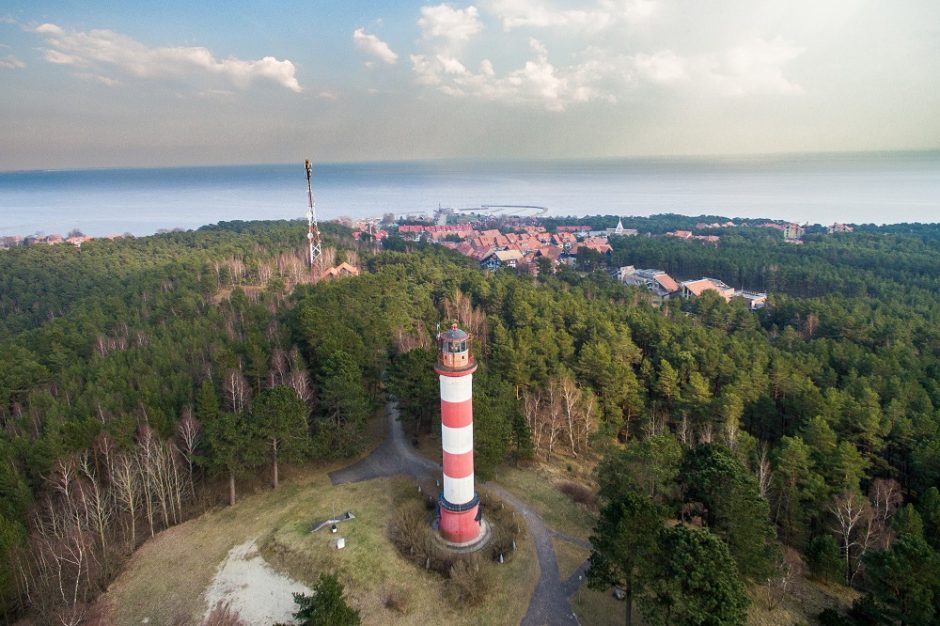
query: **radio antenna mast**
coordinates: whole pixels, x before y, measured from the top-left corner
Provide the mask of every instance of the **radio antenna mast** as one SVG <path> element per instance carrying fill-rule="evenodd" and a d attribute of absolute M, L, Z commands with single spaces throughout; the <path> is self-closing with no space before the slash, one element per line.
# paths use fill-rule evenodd
<path fill-rule="evenodd" d="M 321 253 L 321 241 L 311 183 L 311 164 L 309 160 L 305 160 L 305 166 L 307 182 L 308 204 L 307 218 L 308 222 L 309 260 L 312 274 L 316 274 Z"/>

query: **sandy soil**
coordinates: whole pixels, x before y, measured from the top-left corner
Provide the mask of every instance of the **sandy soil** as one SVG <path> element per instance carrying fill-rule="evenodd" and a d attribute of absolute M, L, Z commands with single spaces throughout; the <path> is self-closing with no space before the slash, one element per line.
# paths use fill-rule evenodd
<path fill-rule="evenodd" d="M 254 625 L 267 625 L 277 623 L 292 623 L 292 615 L 296 608 L 292 593 L 312 593 L 308 587 L 274 570 L 261 556 L 253 539 L 233 548 L 220 565 L 214 579 L 205 592 L 207 606 L 206 615 L 219 603 L 228 603 L 230 608 L 238 613 L 244 622 Z"/>

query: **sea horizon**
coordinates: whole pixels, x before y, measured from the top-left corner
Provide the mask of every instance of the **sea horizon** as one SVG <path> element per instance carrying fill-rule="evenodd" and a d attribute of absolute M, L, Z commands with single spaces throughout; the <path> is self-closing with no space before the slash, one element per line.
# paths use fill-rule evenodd
<path fill-rule="evenodd" d="M 643 216 L 664 213 L 787 220 L 802 223 L 869 223 L 936 222 L 940 213 L 940 150 L 832 152 L 700 156 L 692 155 L 612 158 L 550 159 L 451 159 L 314 163 L 313 185 L 321 220 L 346 216 L 358 218 L 433 212 L 439 205 L 458 209 L 501 204 L 544 205 L 552 216 L 609 214 Z M 306 212 L 306 185 L 302 162 L 269 164 L 23 170 L 0 172 L 0 235 L 64 232 L 76 228 L 90 235 L 130 232 L 139 236 L 174 228 L 188 229 L 235 219 L 294 219 Z"/>
<path fill-rule="evenodd" d="M 533 163 L 563 163 L 580 162 L 587 163 L 610 162 L 680 162 L 684 161 L 699 162 L 752 162 L 760 160 L 781 161 L 807 158 L 817 158 L 864 157 L 879 158 L 902 155 L 940 156 L 940 147 L 927 149 L 888 149 L 821 151 L 793 151 L 730 153 L 647 154 L 616 156 L 530 157 L 499 156 L 487 157 L 435 157 L 411 159 L 375 159 L 345 160 L 341 159 L 312 162 L 314 166 L 387 165 L 401 164 L 406 165 L 444 163 L 472 164 Z M 144 170 L 167 170 L 209 168 L 286 166 L 298 167 L 298 163 L 291 161 L 273 161 L 267 162 L 204 163 L 198 164 L 134 165 L 112 165 L 81 167 L 66 166 L 56 167 L 0 168 L 0 175 L 9 174 L 41 172 L 78 172 Z"/>

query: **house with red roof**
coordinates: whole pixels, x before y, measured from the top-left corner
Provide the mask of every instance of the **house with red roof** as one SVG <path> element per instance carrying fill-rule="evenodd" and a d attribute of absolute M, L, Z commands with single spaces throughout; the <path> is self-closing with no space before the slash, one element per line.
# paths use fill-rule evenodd
<path fill-rule="evenodd" d="M 625 284 L 646 288 L 664 300 L 676 295 L 680 292 L 680 286 L 666 271 L 655 269 L 635 269 L 632 265 L 619 268 L 618 279 Z"/>
<path fill-rule="evenodd" d="M 735 290 L 719 279 L 704 277 L 700 279 L 691 281 L 683 281 L 681 284 L 682 296 L 686 298 L 699 296 L 706 291 L 716 291 L 727 303 L 735 294 Z"/>

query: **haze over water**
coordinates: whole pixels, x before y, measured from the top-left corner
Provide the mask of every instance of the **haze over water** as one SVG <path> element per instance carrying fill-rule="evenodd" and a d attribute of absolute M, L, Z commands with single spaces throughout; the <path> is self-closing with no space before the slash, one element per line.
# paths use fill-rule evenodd
<path fill-rule="evenodd" d="M 940 152 L 829 154 L 739 157 L 554 161 L 434 162 L 314 164 L 314 191 L 320 218 L 380 216 L 384 211 L 399 214 L 433 211 L 438 205 L 458 208 L 494 204 L 522 204 L 548 207 L 551 215 L 617 214 L 642 216 L 666 212 L 766 218 L 815 223 L 940 222 Z M 300 218 L 306 211 L 306 191 L 302 158 L 296 164 L 244 166 L 8 172 L 0 174 L 0 235 L 63 232 L 77 227 L 89 235 L 130 232 L 140 236 L 171 228 L 192 228 L 225 220 Z"/>

